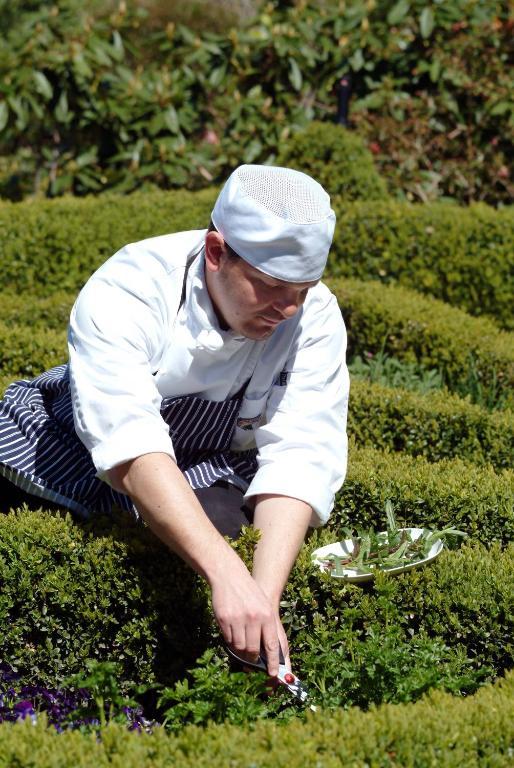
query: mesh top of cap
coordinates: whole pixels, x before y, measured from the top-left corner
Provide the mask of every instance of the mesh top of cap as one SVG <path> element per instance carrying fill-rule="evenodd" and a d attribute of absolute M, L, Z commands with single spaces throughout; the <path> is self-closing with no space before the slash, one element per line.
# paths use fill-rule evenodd
<path fill-rule="evenodd" d="M 279 217 L 297 224 L 306 224 L 320 221 L 326 218 L 330 212 L 330 206 L 326 194 L 321 186 L 304 174 L 286 168 L 255 166 L 243 166 L 238 171 L 238 179 L 243 190 L 248 196 Z"/>

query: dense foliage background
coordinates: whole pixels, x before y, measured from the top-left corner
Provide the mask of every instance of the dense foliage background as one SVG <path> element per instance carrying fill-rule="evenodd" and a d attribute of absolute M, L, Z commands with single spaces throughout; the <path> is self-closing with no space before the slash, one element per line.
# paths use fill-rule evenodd
<path fill-rule="evenodd" d="M 78 1 L 0 0 L 0 157 L 0 195 L 15 200 L 28 196 L 98 193 L 108 189 L 125 192 L 136 189 L 186 187 L 192 189 L 218 182 L 239 162 L 273 162 L 292 134 L 315 118 L 333 122 L 337 109 L 337 84 L 343 74 L 352 76 L 351 124 L 371 150 L 392 194 L 419 202 L 446 196 L 462 202 L 483 200 L 496 205 L 511 201 L 514 189 L 509 165 L 514 143 L 514 15 L 509 0 L 335 0 L 229 4 L 190 3 Z"/>

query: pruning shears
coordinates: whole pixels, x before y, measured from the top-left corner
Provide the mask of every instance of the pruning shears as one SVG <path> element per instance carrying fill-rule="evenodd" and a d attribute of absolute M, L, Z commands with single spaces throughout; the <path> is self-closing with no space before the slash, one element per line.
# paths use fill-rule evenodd
<path fill-rule="evenodd" d="M 290 693 L 301 703 L 307 702 L 309 695 L 306 688 L 299 678 L 295 675 L 286 667 L 283 653 L 281 647 L 279 650 L 279 671 L 277 677 L 278 681 L 287 688 Z M 260 654 L 257 660 L 253 662 L 248 661 L 237 654 L 230 646 L 226 645 L 227 652 L 233 659 L 243 666 L 260 671 L 267 672 L 268 665 L 265 650 L 261 648 Z M 315 710 L 314 705 L 311 705 L 311 709 Z"/>

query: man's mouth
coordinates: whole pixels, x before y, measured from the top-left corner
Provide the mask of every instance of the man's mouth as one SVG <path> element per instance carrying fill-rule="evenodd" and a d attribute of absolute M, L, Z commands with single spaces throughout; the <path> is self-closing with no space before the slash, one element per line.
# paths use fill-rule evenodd
<path fill-rule="evenodd" d="M 262 315 L 260 317 L 267 323 L 271 325 L 277 325 L 281 322 L 283 318 L 273 318 Z"/>

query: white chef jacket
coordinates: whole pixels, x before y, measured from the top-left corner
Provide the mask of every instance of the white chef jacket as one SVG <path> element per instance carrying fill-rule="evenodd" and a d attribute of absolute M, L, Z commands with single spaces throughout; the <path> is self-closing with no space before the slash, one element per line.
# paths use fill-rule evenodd
<path fill-rule="evenodd" d="M 203 248 L 206 229 L 151 238 L 122 248 L 94 273 L 80 293 L 71 313 L 68 340 L 72 400 L 76 432 L 90 453 L 99 477 L 106 480 L 108 469 L 145 453 L 162 452 L 175 459 L 172 438 L 159 410 L 163 398 L 190 395 L 220 402 L 237 393 L 248 380 L 231 448 L 239 451 L 257 447 L 258 470 L 246 491 L 247 498 L 263 493 L 290 496 L 306 501 L 313 509 L 311 525 L 323 524 L 329 517 L 335 494 L 344 480 L 347 462 L 346 423 L 349 381 L 345 360 L 346 330 L 335 298 L 321 282 L 309 290 L 306 301 L 293 318 L 283 321 L 266 340 L 251 340 L 220 328 L 205 284 Z"/>

